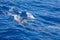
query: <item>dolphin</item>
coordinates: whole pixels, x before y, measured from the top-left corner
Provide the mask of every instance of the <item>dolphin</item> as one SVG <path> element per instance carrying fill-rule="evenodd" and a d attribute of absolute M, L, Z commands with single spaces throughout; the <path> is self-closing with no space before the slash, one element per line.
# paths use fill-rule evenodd
<path fill-rule="evenodd" d="M 10 15 L 14 17 L 14 21 L 15 20 L 21 24 L 22 24 L 26 21 L 30 20 L 34 21 L 36 19 L 31 13 L 24 11 L 22 13 L 21 11 L 19 15 L 10 13 L 10 12 L 8 12 L 9 14 Z"/>

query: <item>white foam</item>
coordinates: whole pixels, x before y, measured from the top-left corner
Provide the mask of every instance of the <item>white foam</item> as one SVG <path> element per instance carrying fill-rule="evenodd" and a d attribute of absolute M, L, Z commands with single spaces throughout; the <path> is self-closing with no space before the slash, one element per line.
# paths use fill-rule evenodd
<path fill-rule="evenodd" d="M 47 26 L 50 28 L 56 29 L 60 30 L 60 28 L 56 26 Z"/>
<path fill-rule="evenodd" d="M 8 12 L 8 15 L 10 15 L 14 17 L 14 20 L 18 21 L 20 18 L 21 17 L 15 14 L 11 14 L 13 13 Z"/>
<path fill-rule="evenodd" d="M 22 13 L 20 10 L 19 13 Z"/>
<path fill-rule="evenodd" d="M 36 19 L 31 13 L 27 12 L 26 15 L 27 13 L 28 18 L 35 19 Z"/>
<path fill-rule="evenodd" d="M 10 11 L 9 9 L 10 12 L 13 11 L 14 7 L 11 7 Z"/>

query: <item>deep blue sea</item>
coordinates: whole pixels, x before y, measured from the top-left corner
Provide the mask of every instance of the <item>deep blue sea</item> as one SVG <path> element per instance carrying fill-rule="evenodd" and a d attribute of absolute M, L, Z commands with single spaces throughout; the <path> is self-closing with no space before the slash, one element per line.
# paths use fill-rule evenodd
<path fill-rule="evenodd" d="M 0 40 L 60 40 L 60 0 L 0 0 Z M 22 11 L 30 12 L 36 19 L 35 21 L 29 20 L 28 22 L 27 20 L 23 23 L 25 24 L 20 24 L 18 20 L 17 22 L 14 18 L 15 17 L 8 14 L 12 13 L 10 14 L 16 14 L 14 15 L 20 16 L 19 13 L 19 12 L 23 12 Z"/>

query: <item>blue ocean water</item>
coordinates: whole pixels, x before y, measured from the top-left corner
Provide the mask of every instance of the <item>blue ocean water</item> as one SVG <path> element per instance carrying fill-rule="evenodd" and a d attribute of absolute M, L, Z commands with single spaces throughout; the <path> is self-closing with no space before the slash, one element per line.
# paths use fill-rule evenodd
<path fill-rule="evenodd" d="M 0 0 L 0 40 L 60 40 L 60 0 Z M 30 20 L 25 22 L 23 25 L 19 24 L 20 23 L 16 21 L 13 16 L 7 14 L 9 14 L 9 13 L 18 15 L 19 17 L 19 13 L 20 11 L 24 11 L 29 12 L 36 18 L 36 21 L 32 21 Z"/>

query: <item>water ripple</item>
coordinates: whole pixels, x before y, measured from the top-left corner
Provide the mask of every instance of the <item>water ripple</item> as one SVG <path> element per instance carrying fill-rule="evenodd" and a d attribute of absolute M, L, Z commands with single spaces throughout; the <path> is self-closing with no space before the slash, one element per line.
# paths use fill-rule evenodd
<path fill-rule="evenodd" d="M 58 0 L 0 0 L 0 40 L 60 40 L 60 4 L 59 6 L 60 1 Z M 20 13 L 18 13 L 23 11 L 29 12 L 37 19 L 35 21 L 29 20 L 28 21 L 26 20 L 25 19 L 24 24 L 21 24 L 20 22 L 20 18 L 19 20 L 20 16 Z M 15 20 L 14 17 L 16 14 L 18 18 L 17 19 L 18 21 Z"/>

